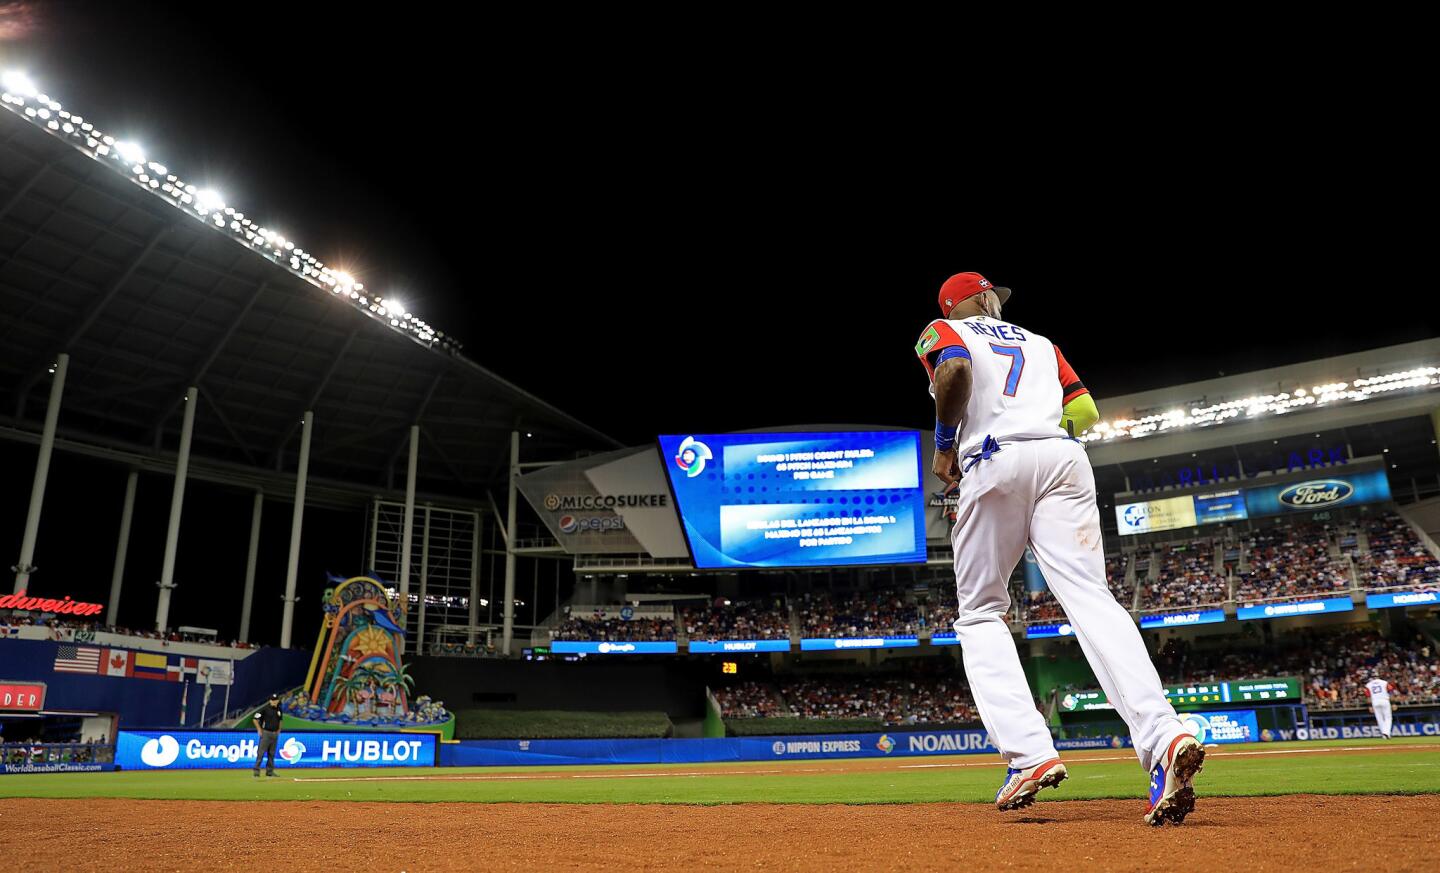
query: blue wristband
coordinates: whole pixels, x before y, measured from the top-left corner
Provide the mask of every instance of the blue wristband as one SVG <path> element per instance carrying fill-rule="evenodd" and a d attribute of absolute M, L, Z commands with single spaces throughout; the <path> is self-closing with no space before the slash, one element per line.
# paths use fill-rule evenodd
<path fill-rule="evenodd" d="M 958 425 L 953 426 L 945 424 L 937 418 L 935 428 L 934 438 L 937 450 L 942 451 L 948 451 L 954 448 Z"/>

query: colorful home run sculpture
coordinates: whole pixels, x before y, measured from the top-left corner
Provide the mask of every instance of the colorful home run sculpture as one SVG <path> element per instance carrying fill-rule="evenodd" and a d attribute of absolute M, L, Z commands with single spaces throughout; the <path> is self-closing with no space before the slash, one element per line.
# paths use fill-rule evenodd
<path fill-rule="evenodd" d="M 405 635 L 403 611 L 378 578 L 363 576 L 342 580 L 332 575 L 334 586 L 326 591 L 323 602 L 325 615 L 305 687 L 285 696 L 281 707 L 294 721 L 319 722 L 333 727 L 375 728 L 452 726 L 453 720 L 440 703 L 423 696 L 412 698 L 413 681 L 402 662 Z"/>

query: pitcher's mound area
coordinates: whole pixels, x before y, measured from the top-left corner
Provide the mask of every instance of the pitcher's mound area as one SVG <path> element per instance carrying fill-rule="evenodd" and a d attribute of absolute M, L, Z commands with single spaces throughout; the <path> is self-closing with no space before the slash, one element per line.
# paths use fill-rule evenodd
<path fill-rule="evenodd" d="M 682 871 L 704 869 L 845 870 L 994 869 L 1037 870 L 1091 869 L 1118 870 L 1211 869 L 1282 871 L 1381 870 L 1393 873 L 1434 869 L 1440 835 L 1420 823 L 1440 821 L 1440 796 L 1316 796 L 1301 795 L 1271 798 L 1205 798 L 1183 826 L 1154 829 L 1142 825 L 1139 801 L 1051 801 L 1011 814 L 973 803 L 866 806 L 741 804 L 733 806 L 169 801 L 0 799 L 0 826 L 31 870 L 105 871 L 158 870 L 410 871 L 605 869 Z"/>

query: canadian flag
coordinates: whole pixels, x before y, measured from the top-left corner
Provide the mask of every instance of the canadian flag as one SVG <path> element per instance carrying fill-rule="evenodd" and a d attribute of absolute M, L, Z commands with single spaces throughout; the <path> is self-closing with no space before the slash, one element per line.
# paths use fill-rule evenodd
<path fill-rule="evenodd" d="M 131 660 L 131 652 L 126 650 L 108 649 L 104 664 L 104 675 L 124 677 L 129 675 Z"/>

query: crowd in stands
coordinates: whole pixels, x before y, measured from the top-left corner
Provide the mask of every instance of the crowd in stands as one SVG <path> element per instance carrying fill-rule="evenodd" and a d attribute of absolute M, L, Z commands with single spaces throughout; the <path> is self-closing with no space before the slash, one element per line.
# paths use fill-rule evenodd
<path fill-rule="evenodd" d="M 714 692 L 724 716 L 746 718 L 784 716 L 821 719 L 875 719 L 891 725 L 968 723 L 978 719 L 973 699 L 963 678 L 952 675 L 908 677 L 834 676 L 793 678 L 776 685 L 763 682 L 747 682 Z"/>
<path fill-rule="evenodd" d="M 593 615 L 568 615 L 553 635 L 554 640 L 608 641 L 672 641 L 676 639 L 674 620 L 669 618 L 652 618 L 636 617 L 628 620 L 607 615 L 603 618 Z"/>
<path fill-rule="evenodd" d="M 1105 568 L 1107 584 L 1116 600 L 1127 609 L 1132 608 L 1134 600 L 1134 586 L 1126 582 L 1126 571 L 1130 556 L 1125 553 L 1120 554 L 1107 556 L 1105 560 Z"/>
<path fill-rule="evenodd" d="M 1156 557 L 1160 562 L 1158 578 L 1144 583 L 1143 609 L 1157 609 L 1187 608 L 1221 603 L 1228 598 L 1228 583 L 1225 577 L 1214 571 L 1214 549 L 1207 541 L 1198 540 L 1193 542 L 1172 544 L 1158 551 Z"/>
<path fill-rule="evenodd" d="M 801 617 L 803 636 L 811 638 L 833 638 L 867 636 L 901 636 L 917 633 L 921 624 L 919 608 L 899 590 L 882 590 L 873 592 L 809 593 L 801 596 L 798 604 Z"/>
<path fill-rule="evenodd" d="M 107 763 L 113 760 L 114 747 L 104 743 L 102 737 L 73 743 L 6 742 L 0 737 L 0 763 L 11 765 L 58 763 Z"/>
<path fill-rule="evenodd" d="M 790 715 L 773 687 L 767 683 L 753 681 L 740 683 L 736 685 L 714 691 L 714 695 L 723 715 L 727 717 L 749 718 L 785 716 Z"/>
<path fill-rule="evenodd" d="M 165 643 L 180 642 L 246 649 L 261 647 L 256 643 L 222 640 L 205 634 L 183 633 L 173 630 L 163 634 L 153 630 L 135 630 L 126 627 L 55 618 L 42 620 L 30 614 L 17 611 L 11 615 L 0 619 L 0 627 L 44 627 L 50 629 L 50 639 L 67 642 L 73 641 L 84 642 L 92 639 L 94 633 L 106 633 L 161 641 Z"/>
<path fill-rule="evenodd" d="M 1413 528 L 1396 513 L 1386 513 L 1379 517 L 1368 519 L 1365 525 L 1370 554 L 1356 559 L 1356 568 L 1362 586 L 1371 589 L 1406 588 L 1436 589 L 1440 584 L 1440 564 L 1420 540 Z"/>
<path fill-rule="evenodd" d="M 1022 620 L 1029 622 L 1056 621 L 1065 619 L 1065 614 L 1059 602 L 1049 590 L 1045 590 L 1024 592 L 1022 603 Z"/>
<path fill-rule="evenodd" d="M 691 640 L 730 640 L 787 639 L 790 633 L 789 610 L 782 599 L 746 602 L 718 598 L 705 607 L 686 607 L 681 609 L 680 620 Z"/>
<path fill-rule="evenodd" d="M 1311 596 L 1343 594 L 1349 591 L 1350 583 L 1344 560 L 1330 557 L 1330 525 L 1294 523 L 1257 530 L 1250 534 L 1246 550 L 1247 569 L 1240 571 L 1236 597 L 1242 605 L 1261 600 L 1290 599 Z"/>
<path fill-rule="evenodd" d="M 1388 640 L 1370 625 L 1333 630 L 1298 630 L 1282 636 L 1272 648 L 1227 646 L 1216 650 L 1197 650 L 1183 640 L 1171 639 L 1155 659 L 1163 680 L 1172 684 L 1190 684 L 1285 676 L 1302 677 L 1305 697 L 1315 706 L 1368 706 L 1364 683 L 1377 676 L 1396 685 L 1395 703 L 1440 703 L 1440 662 L 1428 638 L 1418 634 Z"/>

